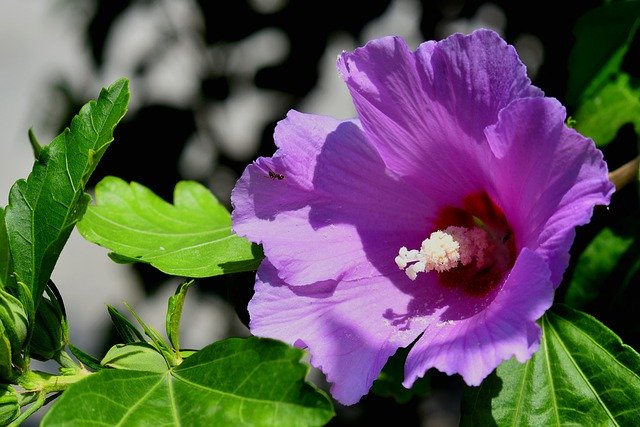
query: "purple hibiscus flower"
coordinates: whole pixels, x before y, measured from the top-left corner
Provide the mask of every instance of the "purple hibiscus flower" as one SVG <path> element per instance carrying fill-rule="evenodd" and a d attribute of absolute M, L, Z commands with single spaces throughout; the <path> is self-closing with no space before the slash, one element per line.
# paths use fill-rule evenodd
<path fill-rule="evenodd" d="M 477 385 L 503 361 L 514 356 L 523 363 L 537 350 L 542 332 L 536 322 L 550 306 L 567 264 L 576 226 L 589 222 L 595 205 L 608 203 L 614 189 L 607 176 L 607 167 L 594 143 L 566 126 L 564 106 L 532 85 L 514 49 L 491 30 L 479 30 L 467 36 L 456 34 L 443 40 L 423 43 L 413 52 L 400 37 L 380 38 L 338 58 L 338 69 L 353 98 L 359 118 L 345 121 L 291 111 L 275 130 L 276 153 L 270 158 L 260 158 L 247 167 L 232 193 L 234 232 L 262 245 L 266 256 L 258 271 L 254 296 L 249 305 L 251 333 L 274 338 L 308 349 L 312 363 L 326 374 L 333 396 L 343 404 L 354 404 L 367 392 L 390 356 L 400 347 L 412 346 L 406 360 L 404 386 L 409 387 L 431 367 L 449 374 L 459 373 L 469 385 Z"/>

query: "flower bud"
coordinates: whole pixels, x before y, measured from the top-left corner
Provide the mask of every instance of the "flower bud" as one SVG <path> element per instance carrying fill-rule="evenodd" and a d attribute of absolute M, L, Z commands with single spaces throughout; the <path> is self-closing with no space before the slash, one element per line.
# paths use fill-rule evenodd
<path fill-rule="evenodd" d="M 20 415 L 20 407 L 19 398 L 14 388 L 3 383 L 0 387 L 0 425 L 4 426 L 8 424 Z"/>
<path fill-rule="evenodd" d="M 23 344 L 28 332 L 28 322 L 27 315 L 21 302 L 17 298 L 0 288 L 0 321 L 3 324 L 5 333 L 11 345 L 13 355 L 17 355 L 22 349 Z"/>
<path fill-rule="evenodd" d="M 0 380 L 7 380 L 11 377 L 12 367 L 12 359 L 11 355 L 12 351 L 11 344 L 8 338 L 4 327 L 2 322 L 0 322 Z"/>
<path fill-rule="evenodd" d="M 68 342 L 68 333 L 67 322 L 63 315 L 60 307 L 49 299 L 43 298 L 37 308 L 35 318 L 35 325 L 30 343 L 30 355 L 36 359 L 45 361 L 53 358 L 65 347 Z"/>

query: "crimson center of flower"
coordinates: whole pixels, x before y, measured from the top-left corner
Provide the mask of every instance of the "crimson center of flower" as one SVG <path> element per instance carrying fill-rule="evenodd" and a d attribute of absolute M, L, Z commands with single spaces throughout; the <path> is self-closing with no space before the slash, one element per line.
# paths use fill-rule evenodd
<path fill-rule="evenodd" d="M 463 209 L 450 207 L 442 210 L 436 222 L 437 229 L 424 239 L 419 249 L 400 248 L 395 261 L 399 268 L 404 270 L 411 280 L 415 280 L 419 273 L 434 272 L 438 274 L 439 282 L 445 287 L 459 287 L 467 293 L 480 296 L 488 293 L 499 284 L 513 265 L 516 257 L 515 239 L 503 213 L 491 200 L 485 192 L 468 196 L 463 200 Z"/>

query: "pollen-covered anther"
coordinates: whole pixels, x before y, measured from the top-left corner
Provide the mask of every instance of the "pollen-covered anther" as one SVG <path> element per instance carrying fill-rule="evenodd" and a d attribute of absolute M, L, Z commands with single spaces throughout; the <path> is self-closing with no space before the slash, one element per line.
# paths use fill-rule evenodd
<path fill-rule="evenodd" d="M 442 272 L 450 270 L 461 264 L 466 265 L 475 260 L 479 269 L 487 263 L 487 253 L 491 246 L 487 232 L 477 227 L 470 228 L 451 226 L 442 231 L 435 231 L 426 239 L 422 242 L 420 250 L 409 250 L 405 247 L 401 247 L 395 261 L 400 269 L 404 269 L 407 275 L 411 280 L 415 280 L 418 273 L 431 271 Z"/>

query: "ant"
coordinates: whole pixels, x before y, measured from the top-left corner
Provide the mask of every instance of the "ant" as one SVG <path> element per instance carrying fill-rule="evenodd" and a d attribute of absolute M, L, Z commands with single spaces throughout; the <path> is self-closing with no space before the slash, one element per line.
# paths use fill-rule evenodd
<path fill-rule="evenodd" d="M 269 169 L 268 174 L 269 177 L 273 180 L 280 180 L 284 179 L 285 176 L 283 174 L 279 174 Z"/>

